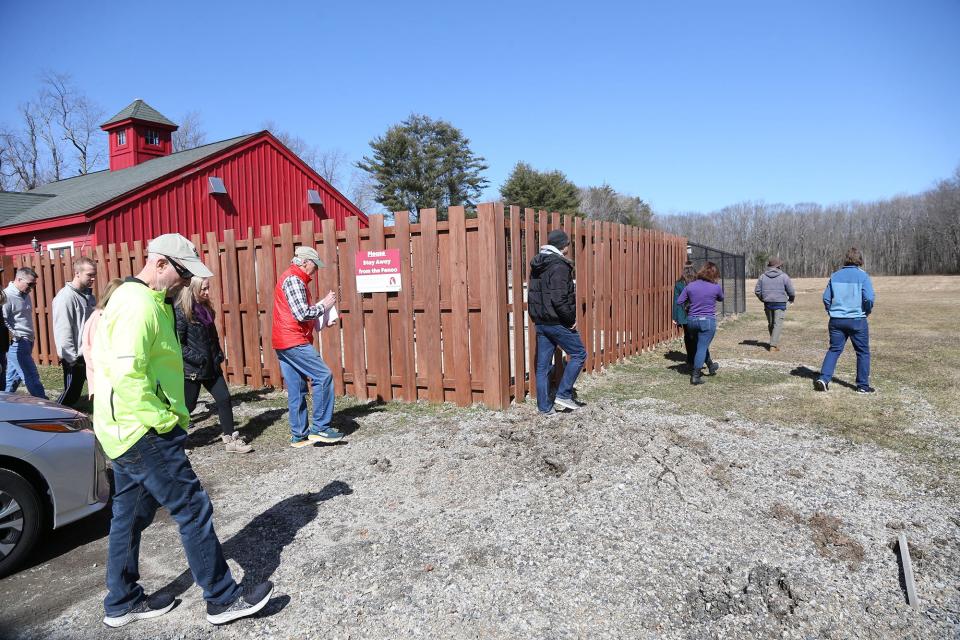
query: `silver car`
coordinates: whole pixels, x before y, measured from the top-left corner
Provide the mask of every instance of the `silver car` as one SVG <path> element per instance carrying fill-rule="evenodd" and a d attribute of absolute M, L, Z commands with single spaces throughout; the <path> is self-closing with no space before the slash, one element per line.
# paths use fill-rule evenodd
<path fill-rule="evenodd" d="M 53 402 L 24 395 L 0 392 L 0 576 L 8 574 L 25 559 L 41 534 L 48 528 L 58 528 L 96 512 L 108 503 L 110 491 L 106 460 L 93 434 L 91 421 L 86 415 Z"/>

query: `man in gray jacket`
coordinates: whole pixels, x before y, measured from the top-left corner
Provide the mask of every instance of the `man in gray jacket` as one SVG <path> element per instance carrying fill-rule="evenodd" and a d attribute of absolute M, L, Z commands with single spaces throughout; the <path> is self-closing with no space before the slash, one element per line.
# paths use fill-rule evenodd
<path fill-rule="evenodd" d="M 96 301 L 91 289 L 96 277 L 96 267 L 94 261 L 87 257 L 80 257 L 73 261 L 74 278 L 61 289 L 53 299 L 52 310 L 55 342 L 58 356 L 61 361 L 64 379 L 64 390 L 58 399 L 59 403 L 69 406 L 74 406 L 80 397 L 86 377 L 86 366 L 81 351 L 81 331 L 84 323 L 95 307 Z"/>
<path fill-rule="evenodd" d="M 36 285 L 37 273 L 29 267 L 21 267 L 16 272 L 15 278 L 4 291 L 5 299 L 2 308 L 3 319 L 9 330 L 11 342 L 7 355 L 7 368 L 5 382 L 5 391 L 15 393 L 21 381 L 25 383 L 28 391 L 33 396 L 46 399 L 45 392 L 32 356 L 35 337 L 33 304 L 31 294 Z"/>
<path fill-rule="evenodd" d="M 773 352 L 779 351 L 779 345 L 784 318 L 788 302 L 793 303 L 795 299 L 795 289 L 788 275 L 782 271 L 783 262 L 778 258 L 771 258 L 768 262 L 766 271 L 759 277 L 755 287 L 755 294 L 764 304 L 770 337 L 769 350 Z"/>

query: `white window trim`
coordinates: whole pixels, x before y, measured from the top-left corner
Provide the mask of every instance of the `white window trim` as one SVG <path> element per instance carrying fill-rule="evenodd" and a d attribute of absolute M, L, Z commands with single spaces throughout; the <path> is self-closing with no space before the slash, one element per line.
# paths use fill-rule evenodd
<path fill-rule="evenodd" d="M 74 241 L 64 241 L 66 242 L 54 243 L 47 243 L 46 248 L 49 252 L 51 257 L 58 257 L 59 251 L 62 249 L 69 249 L 69 254 L 70 256 L 74 255 Z"/>

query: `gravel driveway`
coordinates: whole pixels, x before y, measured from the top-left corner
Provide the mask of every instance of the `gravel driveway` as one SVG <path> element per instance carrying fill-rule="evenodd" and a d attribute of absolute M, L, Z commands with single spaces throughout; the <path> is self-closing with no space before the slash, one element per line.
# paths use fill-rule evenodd
<path fill-rule="evenodd" d="M 171 614 L 110 632 L 101 627 L 105 517 L 53 537 L 59 555 L 0 582 L 0 638 L 16 638 L 574 638 L 957 638 L 960 627 L 960 521 L 954 500 L 926 490 L 922 478 L 891 451 L 825 436 L 813 430 L 753 423 L 732 414 L 722 420 L 678 414 L 663 400 L 640 399 L 594 403 L 576 413 L 545 420 L 528 404 L 501 412 L 371 406 L 352 409 L 347 444 L 295 450 L 284 447 L 284 421 L 261 425 L 254 454 L 233 457 L 198 436 L 190 457 L 215 503 L 215 523 L 236 576 L 257 581 L 270 577 L 278 588 L 263 614 L 219 629 L 206 623 L 200 590 L 192 584 L 174 525 L 165 514 L 145 533 L 141 557 L 143 580 L 148 590 L 169 589 L 183 601 Z M 921 607 L 907 606 L 892 542 L 901 530 L 910 536 Z"/>

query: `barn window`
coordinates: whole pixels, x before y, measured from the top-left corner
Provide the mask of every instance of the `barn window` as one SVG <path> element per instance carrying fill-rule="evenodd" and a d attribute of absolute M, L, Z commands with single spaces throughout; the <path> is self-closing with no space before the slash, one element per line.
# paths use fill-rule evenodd
<path fill-rule="evenodd" d="M 119 130 L 116 135 L 117 145 L 122 146 L 126 144 L 126 130 Z"/>
<path fill-rule="evenodd" d="M 160 143 L 159 133 L 155 130 L 147 130 L 145 136 L 147 144 L 152 145 L 159 145 Z"/>

